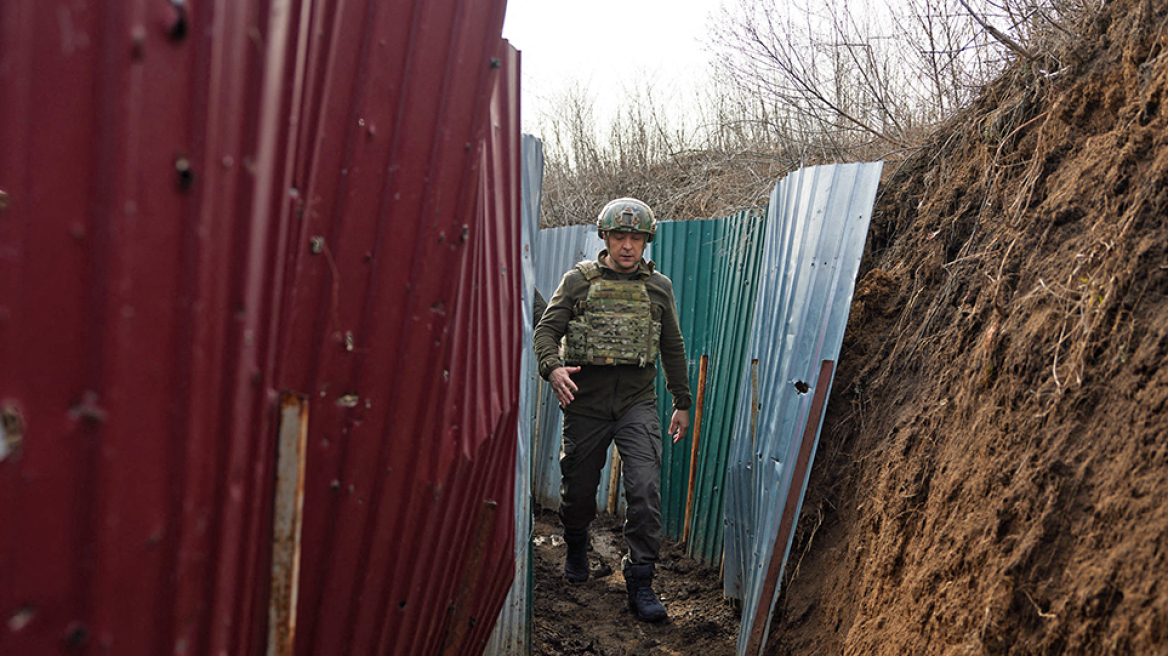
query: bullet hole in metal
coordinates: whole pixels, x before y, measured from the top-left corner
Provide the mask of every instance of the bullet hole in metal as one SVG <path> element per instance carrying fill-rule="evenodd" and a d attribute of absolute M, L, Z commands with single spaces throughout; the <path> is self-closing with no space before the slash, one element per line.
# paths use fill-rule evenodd
<path fill-rule="evenodd" d="M 490 61 L 490 66 L 493 70 L 501 67 L 502 63 L 500 59 L 492 57 Z"/>
<path fill-rule="evenodd" d="M 175 168 L 178 178 L 178 184 L 181 191 L 187 191 L 194 185 L 195 175 L 191 167 L 190 161 L 184 156 L 179 155 L 175 161 Z"/>
<path fill-rule="evenodd" d="M 96 391 L 88 390 L 82 394 L 82 398 L 69 409 L 69 417 L 74 420 L 85 420 L 97 423 L 103 423 L 107 418 L 107 413 L 99 404 L 99 397 Z"/>
<path fill-rule="evenodd" d="M 407 601 L 403 600 L 398 604 L 398 608 L 403 610 L 405 609 L 407 605 Z"/>
<path fill-rule="evenodd" d="M 0 188 L 0 212 L 6 211 L 9 205 L 10 199 L 8 192 Z"/>
<path fill-rule="evenodd" d="M 65 643 L 67 647 L 76 648 L 84 646 L 88 640 L 88 631 L 86 627 L 79 622 L 73 622 L 66 630 Z"/>
<path fill-rule="evenodd" d="M 23 443 L 25 428 L 24 420 L 19 410 L 11 406 L 0 408 L 0 461 L 19 455 L 20 450 Z"/>
<path fill-rule="evenodd" d="M 799 394 L 805 394 L 809 392 L 810 388 L 808 384 L 800 380 L 794 383 L 794 387 Z"/>
<path fill-rule="evenodd" d="M 313 254 L 319 254 L 323 252 L 325 242 L 323 236 L 315 236 L 310 239 L 310 252 Z"/>
<path fill-rule="evenodd" d="M 344 347 L 347 352 L 353 352 L 355 345 L 355 337 L 351 331 L 347 331 L 344 336 Z"/>
<path fill-rule="evenodd" d="M 469 238 L 469 226 L 465 224 L 461 228 L 460 243 L 466 243 Z"/>
<path fill-rule="evenodd" d="M 350 408 L 355 407 L 359 402 L 359 396 L 355 394 L 347 394 L 339 397 L 336 402 L 337 406 Z"/>
<path fill-rule="evenodd" d="M 168 30 L 168 35 L 171 40 L 177 42 L 183 40 L 186 36 L 188 32 L 188 17 L 185 4 L 185 0 L 171 0 L 175 11 L 174 17 Z"/>
<path fill-rule="evenodd" d="M 146 31 L 143 26 L 139 25 L 133 28 L 131 37 L 132 43 L 131 51 L 132 57 L 135 61 L 141 61 L 144 57 L 145 51 Z"/>
<path fill-rule="evenodd" d="M 330 484 L 330 488 L 334 490 L 339 490 L 341 486 L 341 484 L 339 480 L 334 479 Z"/>

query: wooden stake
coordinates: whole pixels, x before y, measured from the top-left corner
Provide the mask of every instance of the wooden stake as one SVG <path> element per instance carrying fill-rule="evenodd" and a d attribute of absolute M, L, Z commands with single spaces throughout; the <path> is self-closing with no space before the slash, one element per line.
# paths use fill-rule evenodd
<path fill-rule="evenodd" d="M 696 468 L 702 420 L 704 401 L 704 393 L 706 385 L 708 361 L 709 355 L 702 355 L 700 361 L 699 375 L 692 444 L 691 449 L 687 496 L 683 534 L 683 542 L 688 544 L 691 527 L 694 497 Z"/>
<path fill-rule="evenodd" d="M 759 601 L 755 614 L 745 653 L 751 655 L 762 653 L 765 632 L 770 620 L 770 613 L 778 591 L 778 584 L 788 543 L 796 522 L 799 500 L 810 464 L 811 454 L 826 405 L 828 390 L 834 368 L 834 361 L 823 360 L 807 417 L 783 511 Z"/>

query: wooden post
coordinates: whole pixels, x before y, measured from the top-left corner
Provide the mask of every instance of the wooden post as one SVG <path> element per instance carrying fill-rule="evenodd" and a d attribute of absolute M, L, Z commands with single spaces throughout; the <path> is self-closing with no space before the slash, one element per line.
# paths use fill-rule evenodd
<path fill-rule="evenodd" d="M 687 495 L 682 542 L 688 543 L 692 522 L 696 470 L 704 401 L 704 393 L 707 379 L 708 355 L 702 355 L 700 360 L 699 375 L 693 433 L 691 448 Z"/>
<path fill-rule="evenodd" d="M 811 453 L 826 404 L 829 385 L 834 368 L 834 361 L 823 360 L 811 405 L 807 417 L 791 480 L 783 508 L 783 512 L 755 614 L 745 653 L 761 655 L 765 630 L 769 623 L 771 608 L 777 593 L 779 579 L 788 543 L 797 520 L 796 514 L 805 479 L 810 465 Z"/>
<path fill-rule="evenodd" d="M 612 461 L 609 486 L 608 491 L 608 500 L 607 507 L 609 514 L 617 516 L 619 493 L 619 487 L 621 472 L 621 459 L 618 449 L 612 448 Z"/>

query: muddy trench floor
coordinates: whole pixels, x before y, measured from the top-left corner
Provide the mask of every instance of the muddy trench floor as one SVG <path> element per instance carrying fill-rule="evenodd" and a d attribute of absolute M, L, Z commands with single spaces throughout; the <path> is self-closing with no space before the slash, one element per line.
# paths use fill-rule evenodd
<path fill-rule="evenodd" d="M 563 656 L 587 654 L 606 656 L 644 655 L 651 656 L 680 655 L 729 656 L 734 654 L 740 616 L 733 603 L 724 597 L 719 570 L 686 556 L 684 545 L 664 537 L 654 585 L 670 616 L 660 623 L 643 623 L 629 609 L 620 563 L 624 550 L 620 519 L 602 514 L 592 525 L 589 557 L 592 575 L 584 584 L 568 583 L 562 573 L 566 551 L 555 512 L 537 509 L 533 529 L 534 574 L 533 653 L 539 656 Z"/>

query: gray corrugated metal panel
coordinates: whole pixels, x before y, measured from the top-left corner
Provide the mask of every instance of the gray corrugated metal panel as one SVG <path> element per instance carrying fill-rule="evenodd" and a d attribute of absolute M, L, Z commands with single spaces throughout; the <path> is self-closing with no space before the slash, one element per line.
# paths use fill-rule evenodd
<path fill-rule="evenodd" d="M 790 543 L 790 530 L 776 552 L 776 540 L 785 521 L 789 529 L 797 519 L 808 468 L 797 481 L 792 479 L 805 427 L 816 441 L 809 446 L 812 459 L 822 415 L 809 416 L 816 389 L 830 390 L 830 376 L 818 380 L 822 362 L 837 360 L 882 163 L 814 167 L 793 173 L 778 184 L 772 194 L 763 266 L 749 350 L 751 359 L 757 359 L 759 402 L 756 422 L 752 422 L 751 393 L 741 394 L 727 478 L 725 584 L 727 595 L 744 600 L 738 651 L 741 655 L 764 645 L 770 615 Z M 752 388 L 750 369 L 742 378 L 742 390 Z M 793 513 L 786 509 L 789 494 L 798 499 Z"/>
<path fill-rule="evenodd" d="M 520 384 L 515 483 L 515 576 L 484 653 L 488 656 L 519 656 L 531 653 L 530 599 L 532 516 L 532 470 L 531 466 L 537 385 L 533 349 L 523 348 L 521 367 L 524 376 Z M 521 308 L 524 346 L 531 344 L 533 331 L 532 314 L 535 283 L 535 269 L 532 254 L 533 239 L 538 229 L 544 162 L 542 142 L 532 135 L 523 134 L 521 150 L 521 258 L 524 286 Z"/>

